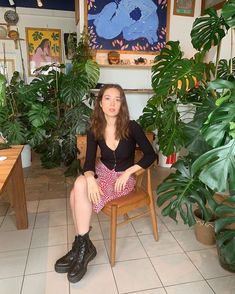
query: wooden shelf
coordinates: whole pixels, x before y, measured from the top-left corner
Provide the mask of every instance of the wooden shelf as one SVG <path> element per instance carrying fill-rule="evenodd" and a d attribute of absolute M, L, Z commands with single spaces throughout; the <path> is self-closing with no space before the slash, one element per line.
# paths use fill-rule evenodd
<path fill-rule="evenodd" d="M 18 49 L 18 41 L 21 40 L 25 40 L 20 38 L 15 39 L 9 38 L 0 38 L 0 42 L 1 40 L 8 41 L 14 41 L 15 45 L 15 49 Z"/>
<path fill-rule="evenodd" d="M 117 65 L 113 64 L 115 65 L 107 64 L 99 64 L 100 67 L 104 67 L 105 69 L 105 67 L 109 68 L 107 67 L 116 68 L 134 68 L 138 69 L 136 68 L 141 69 L 151 69 L 152 65 L 143 65 L 127 64 L 129 65 L 125 64 L 115 64 Z"/>
<path fill-rule="evenodd" d="M 124 89 L 124 92 L 127 93 L 138 93 L 142 94 L 140 93 L 147 94 L 152 94 L 155 92 L 151 89 Z M 91 92 L 96 93 L 98 93 L 100 89 L 92 89 Z"/>

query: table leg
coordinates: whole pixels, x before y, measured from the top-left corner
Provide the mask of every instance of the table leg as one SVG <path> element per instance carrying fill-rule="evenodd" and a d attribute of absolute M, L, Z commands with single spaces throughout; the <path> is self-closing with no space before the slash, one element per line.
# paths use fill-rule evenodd
<path fill-rule="evenodd" d="M 27 229 L 28 227 L 28 218 L 26 202 L 25 191 L 24 178 L 21 160 L 21 156 L 19 156 L 16 161 L 14 168 L 11 175 L 11 189 L 12 193 L 11 200 L 13 208 L 15 212 L 17 229 Z"/>

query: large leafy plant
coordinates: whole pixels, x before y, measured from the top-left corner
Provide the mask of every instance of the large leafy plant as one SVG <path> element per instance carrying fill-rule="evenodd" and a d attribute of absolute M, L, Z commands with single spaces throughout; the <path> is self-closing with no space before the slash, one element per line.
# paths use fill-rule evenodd
<path fill-rule="evenodd" d="M 229 270 L 235 270 L 234 231 L 230 225 L 235 223 L 235 208 L 234 203 L 235 183 L 235 59 L 232 55 L 230 60 L 219 59 L 221 42 L 230 30 L 234 30 L 235 24 L 235 0 L 229 0 L 224 4 L 220 16 L 214 9 L 208 9 L 205 15 L 196 19 L 191 32 L 192 44 L 198 52 L 190 59 L 184 58 L 178 42 L 169 41 L 166 46 L 155 59 L 155 63 L 152 68 L 152 84 L 155 94 L 148 102 L 139 120 L 145 128 L 151 130 L 158 129 L 159 146 L 161 151 L 166 155 L 179 150 L 183 147 L 187 149 L 187 155 L 174 164 L 175 172 L 166 178 L 158 187 L 157 191 L 158 197 L 157 202 L 158 206 L 165 205 L 162 214 L 170 217 L 176 221 L 178 213 L 185 223 L 191 226 L 196 222 L 193 211 L 195 205 L 199 208 L 205 221 L 209 221 L 216 213 L 216 238 L 221 264 L 230 263 Z M 206 53 L 210 50 L 212 46 L 217 46 L 217 53 L 215 62 L 205 63 L 204 58 Z M 228 191 L 232 197 L 220 204 L 214 200 L 214 193 Z M 191 116 L 191 121 L 185 120 L 185 113 L 180 112 L 179 104 L 186 105 Z M 232 39 L 230 51 L 233 52 L 233 42 Z"/>
<path fill-rule="evenodd" d="M 76 158 L 77 154 L 76 141 L 76 135 L 84 133 L 89 125 L 94 95 L 89 91 L 96 86 L 99 78 L 99 67 L 97 63 L 92 60 L 87 43 L 87 37 L 83 35 L 78 44 L 71 68 L 65 74 L 63 65 L 50 64 L 37 69 L 37 75 L 28 86 L 21 82 L 17 85 L 17 89 L 13 89 L 17 99 L 17 103 L 22 100 L 24 102 L 24 106 L 21 110 L 22 115 L 30 128 L 18 128 L 17 135 L 21 134 L 25 137 L 19 143 L 29 142 L 34 149 L 41 154 L 42 165 L 47 168 L 57 167 L 62 163 L 67 166 L 72 166 L 76 171 L 78 164 Z M 15 144 L 16 142 L 11 140 L 11 132 L 4 123 L 3 134 Z M 0 113 L 0 122 L 4 112 L 4 108 Z M 69 169 L 67 174 L 71 174 Z M 8 114 L 8 122 L 10 118 Z"/>

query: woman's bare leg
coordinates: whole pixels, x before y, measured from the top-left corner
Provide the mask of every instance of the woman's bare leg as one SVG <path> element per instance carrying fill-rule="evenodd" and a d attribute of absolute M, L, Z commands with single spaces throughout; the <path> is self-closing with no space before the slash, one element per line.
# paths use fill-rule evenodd
<path fill-rule="evenodd" d="M 87 182 L 85 176 L 81 175 L 75 181 L 73 189 L 70 194 L 70 204 L 72 212 L 73 219 L 75 227 L 76 235 L 82 235 L 86 234 L 89 230 L 90 225 L 90 221 L 92 213 L 92 204 L 88 198 L 87 189 Z"/>

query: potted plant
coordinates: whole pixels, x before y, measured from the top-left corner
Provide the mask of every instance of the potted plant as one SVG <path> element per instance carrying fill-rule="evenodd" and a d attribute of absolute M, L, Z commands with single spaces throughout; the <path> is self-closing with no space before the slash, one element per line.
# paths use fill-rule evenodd
<path fill-rule="evenodd" d="M 158 198 L 157 202 L 159 206 L 167 204 L 162 211 L 162 215 L 169 216 L 175 220 L 178 213 L 189 227 L 195 224 L 195 217 L 193 211 L 195 206 L 199 209 L 204 220 L 209 222 L 217 210 L 218 204 L 214 198 L 214 192 L 229 190 L 232 196 L 235 190 L 234 176 L 235 172 L 235 87 L 235 59 L 226 60 L 219 60 L 220 42 L 230 29 L 232 30 L 235 24 L 235 0 L 225 2 L 220 17 L 214 9 L 207 10 L 207 14 L 195 20 L 191 34 L 193 47 L 199 51 L 190 59 L 184 58 L 178 42 L 169 41 L 166 46 L 155 59 L 155 63 L 152 68 L 152 84 L 155 94 L 148 102 L 139 121 L 147 130 L 158 129 L 160 149 L 166 156 L 184 147 L 187 151 L 187 155 L 177 161 L 174 165 L 176 172 L 168 177 L 157 189 Z M 213 46 L 217 46 L 218 52 L 215 63 L 204 63 L 205 53 Z M 188 109 L 187 113 L 192 115 L 191 120 L 187 121 L 183 119 L 186 113 L 181 113 L 179 109 L 179 103 L 186 105 Z"/>
<path fill-rule="evenodd" d="M 28 86 L 21 81 L 16 84 L 14 78 L 9 86 L 9 90 L 7 94 L 8 100 L 8 114 L 4 108 L 0 109 L 0 120 L 5 137 L 13 144 L 21 144 L 28 141 L 35 151 L 40 153 L 42 165 L 47 168 L 52 168 L 63 164 L 72 168 L 67 171 L 68 175 L 72 173 L 75 174 L 79 163 L 77 160 L 76 135 L 81 134 L 85 132 L 89 124 L 92 102 L 94 97 L 89 91 L 96 86 L 99 78 L 99 67 L 97 63 L 92 60 L 89 50 L 86 36 L 82 35 L 77 47 L 75 56 L 74 56 L 71 69 L 64 74 L 64 65 L 51 64 L 37 69 L 37 75 Z M 16 105 L 20 104 L 21 108 L 14 116 L 14 127 L 12 121 L 12 111 Z M 16 98 L 12 103 L 11 97 Z M 13 137 L 13 131 L 15 131 L 15 135 Z"/>
<path fill-rule="evenodd" d="M 8 83 L 3 74 L 1 78 L 4 84 L 2 88 L 1 100 L 0 107 L 0 131 L 7 140 L 8 147 L 11 145 L 24 145 L 24 147 L 21 155 L 23 167 L 27 167 L 31 165 L 31 149 L 29 145 L 29 135 L 32 130 L 32 125 L 27 115 L 33 105 L 28 102 L 30 101 L 25 101 L 24 97 L 18 94 L 18 89 L 26 84 L 22 81 L 18 72 L 14 72 L 13 76 Z"/>

